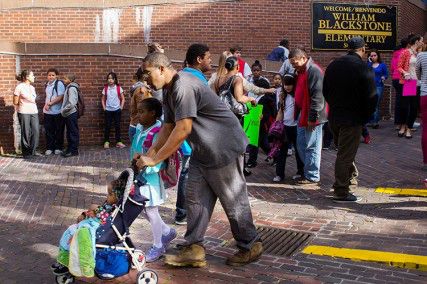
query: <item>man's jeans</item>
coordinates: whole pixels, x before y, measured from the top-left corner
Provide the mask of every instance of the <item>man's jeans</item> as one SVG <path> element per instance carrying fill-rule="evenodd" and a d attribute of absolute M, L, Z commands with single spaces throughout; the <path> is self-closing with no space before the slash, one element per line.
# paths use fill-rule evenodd
<path fill-rule="evenodd" d="M 322 132 L 323 124 L 318 124 L 312 131 L 308 131 L 305 127 L 297 127 L 297 149 L 299 154 L 301 158 L 304 163 L 304 174 L 305 178 L 311 181 L 316 182 L 320 181 L 320 166 L 321 160 L 322 138 Z"/>
<path fill-rule="evenodd" d="M 381 120 L 380 109 L 381 100 L 383 95 L 384 87 L 376 87 L 376 95 L 377 101 L 375 111 L 370 122 L 376 124 Z"/>
<path fill-rule="evenodd" d="M 177 221 L 181 221 L 186 218 L 185 199 L 185 189 L 188 177 L 189 165 L 189 161 L 191 156 L 186 156 L 184 155 L 182 159 L 182 168 L 179 179 L 178 183 L 177 194 L 176 207 L 176 211 L 175 220 Z"/>

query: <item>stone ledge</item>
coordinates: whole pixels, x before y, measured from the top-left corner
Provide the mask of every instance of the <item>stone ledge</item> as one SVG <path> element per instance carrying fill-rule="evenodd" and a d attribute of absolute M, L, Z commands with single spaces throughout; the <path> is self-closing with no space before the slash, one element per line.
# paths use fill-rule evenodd
<path fill-rule="evenodd" d="M 113 56 L 139 58 L 143 59 L 147 52 L 147 47 L 144 45 L 132 45 L 103 43 L 23 43 L 0 41 L 0 54 L 24 55 L 37 56 L 52 56 L 65 55 L 88 56 Z M 183 63 L 186 51 L 173 49 L 166 49 L 165 52 L 173 62 Z M 263 59 L 259 59 L 266 72 L 277 72 L 282 64 L 278 62 L 274 62 Z M 220 54 L 212 54 L 212 61 L 214 66 L 216 66 L 219 59 Z M 257 59 L 254 58 L 249 58 L 245 57 L 245 59 L 249 65 Z"/>

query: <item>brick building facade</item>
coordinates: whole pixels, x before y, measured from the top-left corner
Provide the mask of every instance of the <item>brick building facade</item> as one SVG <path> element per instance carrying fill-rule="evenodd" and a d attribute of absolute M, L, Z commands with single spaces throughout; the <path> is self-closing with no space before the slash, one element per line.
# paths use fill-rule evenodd
<path fill-rule="evenodd" d="M 12 115 L 13 111 L 12 94 L 17 83 L 14 76 L 17 71 L 23 69 L 32 69 L 37 77 L 35 85 L 39 99 L 39 112 L 44 102 L 45 71 L 50 67 L 56 67 L 63 73 L 72 72 L 76 74 L 86 101 L 86 115 L 79 120 L 81 131 L 81 145 L 102 145 L 103 119 L 100 97 L 106 74 L 113 69 L 126 90 L 130 87 L 130 77 L 139 65 L 146 51 L 145 43 L 149 41 L 159 41 L 166 49 L 168 54 L 179 66 L 182 62 L 187 46 L 195 42 L 202 42 L 209 45 L 212 53 L 217 55 L 237 43 L 243 47 L 243 55 L 249 63 L 256 59 L 264 59 L 283 37 L 288 38 L 292 46 L 301 45 L 307 48 L 311 56 L 323 66 L 344 52 L 324 51 L 311 51 L 311 6 L 313 1 L 240 0 L 230 1 L 217 0 L 133 1 L 86 1 L 76 0 L 63 3 L 54 0 L 3 1 L 0 5 L 0 117 L 2 124 L 0 131 L 0 146 L 6 151 L 11 150 L 13 144 Z M 397 38 L 401 38 L 411 32 L 423 34 L 427 31 L 427 13 L 425 4 L 418 0 L 355 0 L 349 2 L 357 4 L 384 4 L 398 6 Z M 128 104 L 126 103 L 123 119 L 123 136 L 126 137 L 128 118 Z M 278 64 L 263 61 L 266 71 L 278 71 Z M 384 102 L 387 112 L 392 107 L 386 95 Z M 385 61 L 389 63 L 390 54 L 384 54 Z M 348 1 L 323 1 L 334 3 L 348 3 Z M 41 146 L 43 150 L 44 143 L 42 138 Z"/>

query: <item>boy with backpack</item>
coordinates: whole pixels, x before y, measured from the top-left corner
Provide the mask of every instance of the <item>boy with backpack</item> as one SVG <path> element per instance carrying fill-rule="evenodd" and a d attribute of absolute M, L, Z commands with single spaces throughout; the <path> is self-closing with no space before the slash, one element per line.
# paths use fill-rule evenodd
<path fill-rule="evenodd" d="M 57 155 L 61 154 L 64 144 L 64 129 L 65 125 L 63 117 L 61 115 L 61 108 L 65 90 L 65 84 L 61 80 L 57 79 L 59 73 L 57 69 L 51 67 L 47 72 L 47 77 L 48 81 L 45 86 L 46 97 L 43 109 L 44 117 L 44 123 L 46 138 L 46 148 L 45 155 L 50 155 L 53 153 Z"/>
<path fill-rule="evenodd" d="M 73 74 L 69 74 L 64 77 L 64 81 L 66 88 L 63 99 L 61 114 L 65 119 L 67 142 L 68 144 L 66 150 L 63 151 L 61 155 L 65 158 L 78 155 L 79 137 L 78 119 L 83 113 L 84 106 L 80 93 L 80 86 L 75 82 L 76 76 Z"/>
<path fill-rule="evenodd" d="M 109 149 L 109 138 L 112 121 L 114 120 L 115 129 L 116 147 L 121 148 L 127 147 L 121 142 L 121 131 L 120 127 L 121 119 L 121 111 L 123 108 L 125 100 L 123 90 L 118 83 L 117 75 L 113 72 L 109 72 L 107 76 L 107 83 L 104 87 L 102 94 L 102 106 L 105 113 L 104 143 L 104 149 Z"/>

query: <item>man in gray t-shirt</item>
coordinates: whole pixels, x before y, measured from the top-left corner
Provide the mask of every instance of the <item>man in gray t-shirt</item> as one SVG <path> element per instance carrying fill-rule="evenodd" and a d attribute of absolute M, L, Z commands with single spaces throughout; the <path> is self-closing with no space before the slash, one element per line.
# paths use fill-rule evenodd
<path fill-rule="evenodd" d="M 228 265 L 241 266 L 256 260 L 261 256 L 263 249 L 254 225 L 248 199 L 246 182 L 243 172 L 243 154 L 248 143 L 247 139 L 235 115 L 223 104 L 212 90 L 195 77 L 185 72 L 178 73 L 172 66 L 170 61 L 164 54 L 154 53 L 147 56 L 144 61 L 144 69 L 149 78 L 149 83 L 153 89 L 163 89 L 163 100 L 165 119 L 156 141 L 145 156 L 140 157 L 137 164 L 139 168 L 154 165 L 167 158 L 177 150 L 185 139 L 190 143 L 193 150 L 186 190 L 187 214 L 187 228 L 184 247 L 178 255 L 166 255 L 165 263 L 175 266 L 185 266 L 200 267 L 206 265 L 205 256 L 205 251 L 202 245 L 207 227 L 218 197 L 229 219 L 231 230 L 240 251 L 226 260 Z"/>
<path fill-rule="evenodd" d="M 204 84 L 196 77 L 186 72 L 180 72 L 177 75 L 171 91 L 164 90 L 163 100 L 164 110 L 164 122 L 173 124 L 178 121 L 184 119 L 192 119 L 192 128 L 189 134 L 188 139 L 193 150 L 191 163 L 195 164 L 208 168 L 219 168 L 228 164 L 244 153 L 248 141 L 244 132 L 237 118 L 208 86 Z"/>

